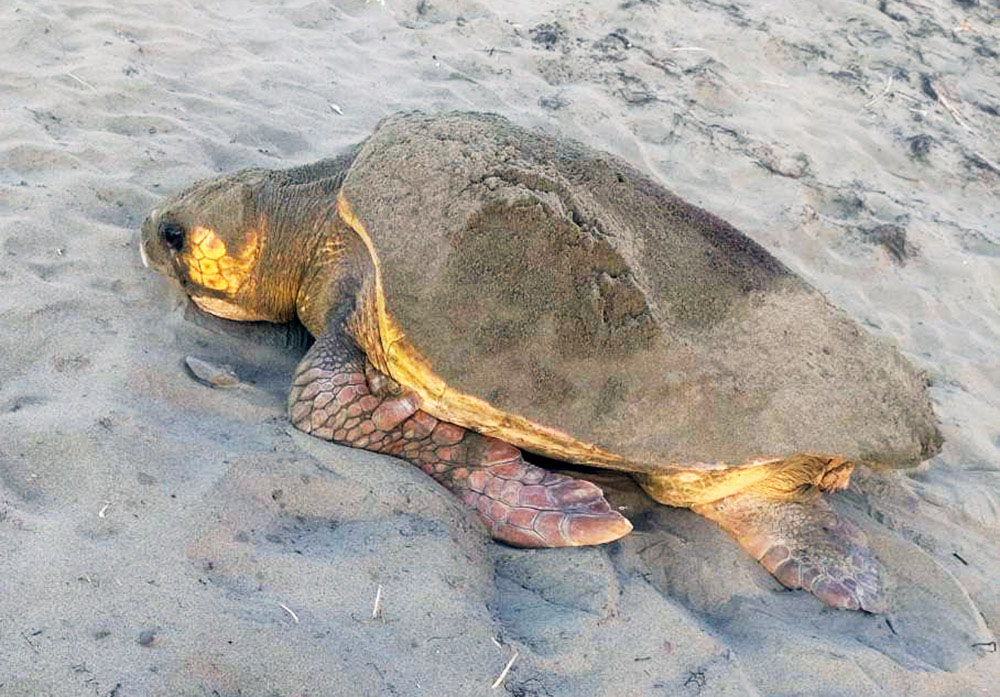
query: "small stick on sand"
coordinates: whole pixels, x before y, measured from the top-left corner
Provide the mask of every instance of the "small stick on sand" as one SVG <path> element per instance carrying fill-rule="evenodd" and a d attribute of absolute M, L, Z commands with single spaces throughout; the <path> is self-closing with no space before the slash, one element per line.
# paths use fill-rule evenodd
<path fill-rule="evenodd" d="M 23 639 L 27 644 L 36 654 L 40 653 L 39 649 L 34 645 L 22 631 L 21 635 Z"/>
<path fill-rule="evenodd" d="M 296 624 L 299 623 L 299 619 L 295 612 L 294 612 L 286 605 L 282 603 L 279 603 L 279 606 L 287 612 L 292 618 Z"/>
<path fill-rule="evenodd" d="M 915 96 L 902 91 L 897 90 L 894 94 L 911 101 L 913 103 L 921 104 L 924 103 L 924 100 Z"/>
<path fill-rule="evenodd" d="M 373 620 L 380 618 L 382 615 L 381 601 L 382 595 L 382 586 L 380 583 L 377 588 L 377 591 L 373 607 L 371 618 Z"/>
<path fill-rule="evenodd" d="M 86 87 L 96 92 L 98 90 L 94 86 L 79 77 L 73 73 L 69 71 L 65 74 L 67 75 Z"/>
<path fill-rule="evenodd" d="M 981 167 L 985 166 L 987 168 L 991 170 L 995 173 L 1000 174 L 1000 165 L 984 157 L 979 152 L 973 152 L 971 157 L 972 161 Z"/>
<path fill-rule="evenodd" d="M 885 170 L 892 175 L 904 180 L 912 182 L 919 182 L 920 179 L 909 177 L 898 173 L 891 170 Z"/>
<path fill-rule="evenodd" d="M 874 97 L 865 104 L 864 108 L 868 108 L 880 101 L 889 93 L 893 83 L 893 77 L 894 76 L 890 75 L 884 88 L 882 92 Z"/>
<path fill-rule="evenodd" d="M 492 684 L 491 689 L 497 689 L 503 682 L 516 659 L 518 658 L 519 654 L 516 649 L 514 653 L 494 683 Z"/>
<path fill-rule="evenodd" d="M 940 91 L 936 90 L 937 98 L 942 105 L 952 116 L 957 123 L 964 128 L 967 132 L 972 133 L 973 129 L 968 126 L 960 116 L 957 108 L 948 101 Z"/>

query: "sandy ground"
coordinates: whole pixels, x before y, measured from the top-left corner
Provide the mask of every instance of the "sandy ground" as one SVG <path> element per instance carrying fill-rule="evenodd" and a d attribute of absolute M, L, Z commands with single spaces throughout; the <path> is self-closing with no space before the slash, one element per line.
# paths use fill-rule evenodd
<path fill-rule="evenodd" d="M 996 634 L 1000 624 L 1000 214 L 1000 83 L 997 6 L 992 0 L 771 3 L 653 0 L 482 3 L 440 0 L 365 2 L 136 2 L 8 2 L 0 16 L 0 255 L 0 695 L 541 695 L 995 695 L 1000 674 Z M 494 544 L 448 494 L 406 463 L 312 440 L 289 429 L 283 410 L 288 377 L 303 346 L 299 336 L 197 317 L 171 287 L 140 266 L 135 231 L 148 208 L 192 179 L 249 165 L 283 167 L 329 156 L 364 138 L 382 116 L 413 108 L 486 110 L 617 153 L 756 239 L 871 331 L 893 342 L 929 375 L 946 442 L 943 453 L 916 471 L 887 475 L 862 472 L 836 505 L 867 531 L 886 572 L 891 611 L 881 616 L 827 610 L 807 594 L 786 592 L 712 524 L 686 511 L 651 507 L 630 490 L 612 494 L 636 516 L 636 534 L 599 550 L 523 552 Z M 234 365 L 244 385 L 224 392 L 195 382 L 182 363 L 188 353 Z M 516 652 L 517 657 L 499 688 L 490 687 Z"/>

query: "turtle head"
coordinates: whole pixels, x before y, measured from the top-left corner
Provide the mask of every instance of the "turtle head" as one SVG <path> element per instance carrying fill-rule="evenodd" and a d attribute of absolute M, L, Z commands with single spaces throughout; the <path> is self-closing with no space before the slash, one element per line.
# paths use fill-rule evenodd
<path fill-rule="evenodd" d="M 233 174 L 197 182 L 186 190 L 172 197 L 151 212 L 142 225 L 140 250 L 144 264 L 178 281 L 185 291 L 202 310 L 228 319 L 284 321 L 288 319 L 269 292 L 261 264 L 266 238 L 267 217 L 259 204 L 259 193 L 267 177 L 263 170 L 246 170 Z"/>

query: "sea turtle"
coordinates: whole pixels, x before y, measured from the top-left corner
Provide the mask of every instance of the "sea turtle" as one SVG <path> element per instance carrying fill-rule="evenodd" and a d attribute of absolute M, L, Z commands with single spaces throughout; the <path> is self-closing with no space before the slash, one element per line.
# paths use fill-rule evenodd
<path fill-rule="evenodd" d="M 141 230 L 145 262 L 177 279 L 201 310 L 233 320 L 301 321 L 316 339 L 294 373 L 288 405 L 292 424 L 318 437 L 411 460 L 477 512 L 493 537 L 516 546 L 545 547 L 597 544 L 617 539 L 632 528 L 592 483 L 543 469 L 523 458 L 521 450 L 566 462 L 628 472 L 660 503 L 687 507 L 717 522 L 787 587 L 808 589 L 830 606 L 877 611 L 882 607 L 876 568 L 864 534 L 819 494 L 847 487 L 855 462 L 894 467 L 913 465 L 937 452 L 941 442 L 923 378 L 896 350 L 868 335 L 756 243 L 716 217 L 687 203 L 615 156 L 518 127 L 495 115 L 410 113 L 384 120 L 370 138 L 337 158 L 282 171 L 251 169 L 197 183 L 152 211 Z"/>

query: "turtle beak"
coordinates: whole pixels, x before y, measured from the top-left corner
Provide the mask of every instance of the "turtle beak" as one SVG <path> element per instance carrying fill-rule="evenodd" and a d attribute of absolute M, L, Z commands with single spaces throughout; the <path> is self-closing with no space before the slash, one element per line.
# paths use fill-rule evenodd
<path fill-rule="evenodd" d="M 158 225 L 160 212 L 160 208 L 156 208 L 151 211 L 146 220 L 143 224 L 140 233 L 140 239 L 139 250 L 141 259 L 144 267 L 150 268 L 150 260 L 146 248 L 146 244 L 151 238 Z"/>

